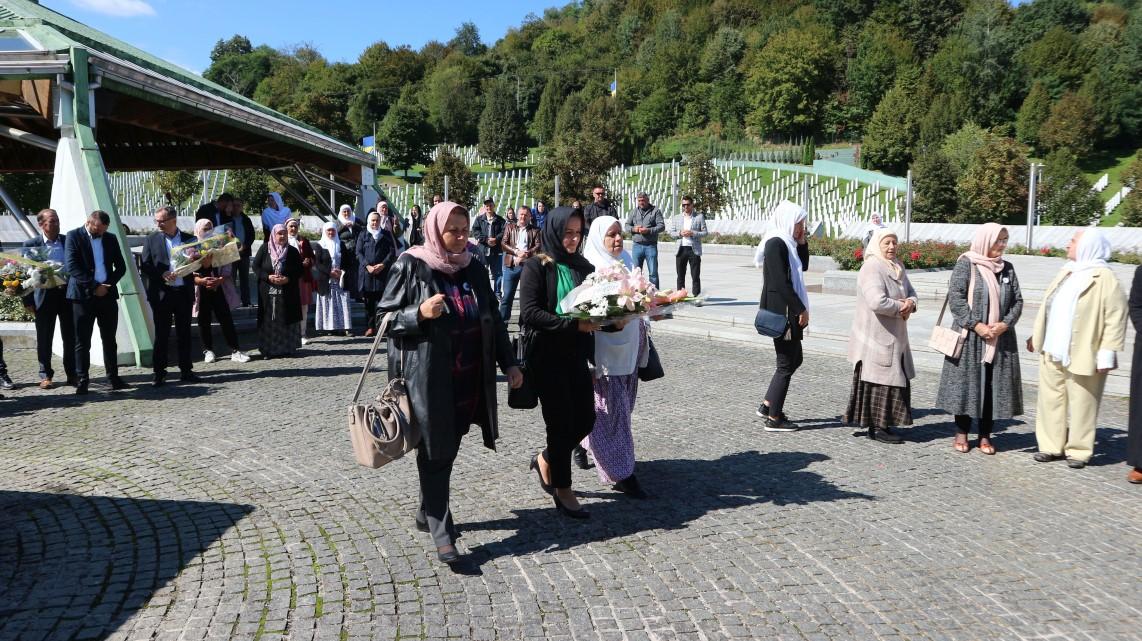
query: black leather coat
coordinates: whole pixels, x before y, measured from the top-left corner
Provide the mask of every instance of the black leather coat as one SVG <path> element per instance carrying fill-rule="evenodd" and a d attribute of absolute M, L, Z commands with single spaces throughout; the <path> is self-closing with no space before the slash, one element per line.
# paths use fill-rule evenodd
<path fill-rule="evenodd" d="M 397 312 L 389 327 L 388 368 L 391 378 L 401 372 L 401 358 L 404 357 L 404 375 L 407 380 L 412 419 L 421 429 L 429 460 L 455 458 L 461 436 L 467 433 L 468 427 L 459 428 L 455 425 L 452 382 L 453 359 L 450 332 L 455 322 L 455 314 L 447 313 L 437 319 L 418 321 L 418 309 L 422 302 L 440 292 L 435 273 L 423 261 L 404 253 L 392 266 L 385 291 L 378 307 L 378 315 Z M 482 395 L 473 420 L 481 427 L 484 446 L 494 450 L 498 432 L 496 381 L 496 364 L 504 372 L 516 364 L 505 324 L 499 315 L 497 301 L 491 289 L 487 269 L 474 260 L 459 274 L 474 290 L 479 308 L 482 344 Z"/>

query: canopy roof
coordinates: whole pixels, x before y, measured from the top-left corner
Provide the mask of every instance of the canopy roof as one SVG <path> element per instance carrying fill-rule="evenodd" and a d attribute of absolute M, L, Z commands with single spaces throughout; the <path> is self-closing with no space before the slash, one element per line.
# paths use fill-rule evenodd
<path fill-rule="evenodd" d="M 61 105 L 54 83 L 69 80 L 73 47 L 89 51 L 97 139 L 107 171 L 224 168 L 270 168 L 300 164 L 360 185 L 362 166 L 372 166 L 374 157 L 305 124 L 29 0 L 0 0 L 0 135 L 0 172 L 51 172 L 55 158 L 51 146 L 61 135 L 55 125 Z"/>

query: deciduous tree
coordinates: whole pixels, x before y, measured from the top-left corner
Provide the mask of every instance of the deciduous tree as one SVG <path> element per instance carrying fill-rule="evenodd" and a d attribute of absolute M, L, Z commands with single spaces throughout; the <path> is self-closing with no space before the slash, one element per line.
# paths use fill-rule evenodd
<path fill-rule="evenodd" d="M 1082 94 L 1068 92 L 1053 105 L 1049 116 L 1042 126 L 1039 135 L 1042 146 L 1046 149 L 1053 151 L 1065 149 L 1081 159 L 1092 151 L 1097 135 L 1097 114 L 1090 99 Z"/>
<path fill-rule="evenodd" d="M 448 178 L 448 199 L 462 205 L 471 210 L 475 203 L 478 192 L 478 180 L 476 174 L 456 155 L 445 146 L 439 146 L 437 152 L 437 156 L 435 160 L 427 169 L 424 175 L 422 184 L 426 194 L 445 194 L 444 181 L 446 175 Z"/>
<path fill-rule="evenodd" d="M 433 133 L 424 109 L 419 105 L 411 91 L 405 90 L 397 102 L 389 111 L 378 130 L 376 143 L 377 147 L 384 156 L 384 161 L 393 168 L 404 170 L 407 176 L 407 170 L 416 164 L 429 161 L 430 156 L 429 151 Z"/>
<path fill-rule="evenodd" d="M 712 217 L 721 211 L 726 206 L 726 182 L 717 169 L 711 157 L 707 154 L 700 152 L 688 157 L 686 161 L 686 171 L 682 187 L 683 191 L 694 199 L 695 211 L 704 213 Z"/>
<path fill-rule="evenodd" d="M 1042 207 L 1042 219 L 1044 224 L 1068 226 L 1084 226 L 1098 219 L 1103 211 L 1103 205 L 1098 195 L 1091 190 L 1091 183 L 1084 175 L 1077 165 L 1074 155 L 1065 150 L 1052 152 L 1046 159 L 1041 185 L 1042 189 L 1039 199 Z"/>
<path fill-rule="evenodd" d="M 526 158 L 528 149 L 525 125 L 515 105 L 514 95 L 509 95 L 507 86 L 503 82 L 490 83 L 485 93 L 486 102 L 479 125 L 479 154 L 500 165 L 501 171 L 507 162 L 513 162 Z"/>
<path fill-rule="evenodd" d="M 1014 223 L 1024 219 L 1028 193 L 1028 179 L 1029 167 L 1025 148 L 1013 139 L 997 137 L 978 150 L 972 163 L 957 182 L 959 208 L 952 222 L 977 224 L 991 221 Z"/>

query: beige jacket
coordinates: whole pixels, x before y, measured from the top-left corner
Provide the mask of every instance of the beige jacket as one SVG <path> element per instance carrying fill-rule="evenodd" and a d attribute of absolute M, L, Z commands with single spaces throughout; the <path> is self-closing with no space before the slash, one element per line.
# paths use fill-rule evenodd
<path fill-rule="evenodd" d="M 866 382 L 902 388 L 916 375 L 907 331 L 907 323 L 899 314 L 902 299 L 917 300 L 917 294 L 906 275 L 901 283 L 894 279 L 889 265 L 877 258 L 869 258 L 860 269 L 857 282 L 857 304 L 849 344 L 849 361 L 854 364 L 861 361 L 861 379 Z"/>
<path fill-rule="evenodd" d="M 1128 312 L 1127 299 L 1113 272 L 1107 268 L 1100 268 L 1094 271 L 1090 285 L 1080 294 L 1077 304 L 1070 350 L 1070 364 L 1066 369 L 1073 374 L 1087 376 L 1095 374 L 1097 369 L 1097 355 L 1100 350 L 1120 352 L 1124 349 Z M 1067 272 L 1060 271 L 1046 291 L 1035 321 L 1032 342 L 1035 352 L 1041 352 L 1045 339 L 1048 305 Z"/>

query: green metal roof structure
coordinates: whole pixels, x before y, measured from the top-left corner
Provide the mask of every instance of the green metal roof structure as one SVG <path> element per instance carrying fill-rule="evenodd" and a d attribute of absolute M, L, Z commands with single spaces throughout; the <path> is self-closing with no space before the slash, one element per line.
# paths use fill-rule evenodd
<path fill-rule="evenodd" d="M 114 231 L 121 227 L 107 175 L 111 171 L 247 168 L 264 168 L 315 215 L 333 216 L 330 206 L 319 196 L 317 209 L 282 176 L 293 172 L 314 195 L 321 187 L 356 196 L 361 208 L 363 190 L 371 190 L 373 157 L 346 143 L 38 4 L 35 0 L 0 0 L 0 173 L 49 172 L 53 175 L 50 203 L 28 203 L 34 210 L 47 205 L 57 210 L 64 230 L 80 227 L 93 209 L 107 211 Z M 119 281 L 118 363 L 142 366 L 150 363 L 155 337 L 149 307 L 140 295 L 142 284 L 133 260 L 128 261 L 130 276 Z M 0 186 L 0 198 L 18 218 L 23 218 L 21 206 Z M 123 255 L 130 252 L 123 234 L 117 234 Z M 100 350 L 92 349 L 93 361 L 101 365 Z M 25 231 L 36 233 L 32 225 L 24 218 Z"/>
<path fill-rule="evenodd" d="M 39 139 L 58 140 L 58 92 L 53 93 L 51 80 L 64 78 L 71 73 L 71 50 L 86 49 L 92 84 L 94 122 L 104 163 L 109 171 L 259 167 L 266 168 L 299 165 L 312 167 L 316 174 L 333 174 L 351 184 L 361 184 L 361 167 L 372 167 L 373 158 L 352 146 L 199 76 L 29 0 L 0 0 L 0 129 L 0 172 L 52 171 L 52 154 L 43 144 L 36 147 L 25 144 Z M 15 140 L 11 128 L 36 137 Z"/>

